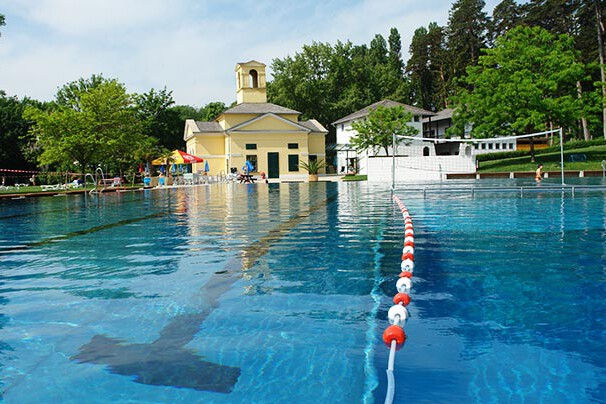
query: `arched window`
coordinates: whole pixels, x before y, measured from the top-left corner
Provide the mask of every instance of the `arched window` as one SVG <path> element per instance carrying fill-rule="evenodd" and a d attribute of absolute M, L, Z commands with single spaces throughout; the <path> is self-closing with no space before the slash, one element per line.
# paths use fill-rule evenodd
<path fill-rule="evenodd" d="M 256 70 L 252 69 L 249 74 L 250 74 L 251 84 L 251 88 L 258 88 L 258 73 Z"/>
<path fill-rule="evenodd" d="M 429 147 L 424 147 L 423 150 L 423 156 L 429 156 L 430 154 Z"/>

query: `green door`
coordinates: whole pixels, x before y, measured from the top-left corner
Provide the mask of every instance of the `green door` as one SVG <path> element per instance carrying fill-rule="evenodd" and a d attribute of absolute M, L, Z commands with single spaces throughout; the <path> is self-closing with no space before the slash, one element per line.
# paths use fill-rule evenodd
<path fill-rule="evenodd" d="M 279 178 L 279 153 L 277 152 L 269 152 L 268 155 L 268 178 Z"/>

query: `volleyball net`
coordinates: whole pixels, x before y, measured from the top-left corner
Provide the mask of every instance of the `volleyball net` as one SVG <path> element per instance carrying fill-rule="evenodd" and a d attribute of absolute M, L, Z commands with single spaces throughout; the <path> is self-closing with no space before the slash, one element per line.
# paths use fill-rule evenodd
<path fill-rule="evenodd" d="M 477 161 L 507 158 L 499 153 L 512 152 L 506 157 L 520 157 L 533 154 L 540 155 L 542 150 L 559 146 L 562 182 L 564 186 L 563 159 L 563 147 L 562 130 L 559 128 L 527 134 L 485 138 L 444 138 L 394 135 L 393 172 L 401 170 L 431 172 L 438 172 L 441 179 L 443 172 L 461 173 L 470 172 L 475 172 L 477 168 Z M 466 157 L 457 159 L 452 156 Z M 399 157 L 407 157 L 403 159 Z"/>

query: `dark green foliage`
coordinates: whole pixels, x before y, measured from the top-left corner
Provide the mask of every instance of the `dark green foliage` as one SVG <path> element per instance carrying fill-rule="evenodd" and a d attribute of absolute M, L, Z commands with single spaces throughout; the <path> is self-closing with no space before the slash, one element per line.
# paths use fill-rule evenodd
<path fill-rule="evenodd" d="M 435 23 L 430 23 L 427 29 L 423 27 L 416 29 L 409 49 L 410 57 L 406 67 L 406 71 L 410 80 L 411 96 L 414 104 L 426 110 L 435 111 L 445 108 L 449 90 L 447 62 L 445 48 L 445 36 L 444 29 Z"/>
<path fill-rule="evenodd" d="M 172 96 L 172 92 L 165 88 L 159 91 L 152 89 L 147 93 L 136 96 L 136 106 L 137 114 L 143 125 L 144 131 L 147 135 L 157 139 L 160 146 L 173 150 L 178 148 L 182 148 L 184 121 L 180 117 L 178 111 L 171 108 L 174 103 Z"/>
<path fill-rule="evenodd" d="M 376 35 L 369 45 L 354 45 L 350 42 L 338 42 L 334 45 L 314 42 L 310 45 L 305 45 L 301 51 L 292 56 L 272 60 L 273 81 L 268 84 L 268 100 L 273 103 L 285 106 L 302 112 L 302 119 L 316 119 L 328 129 L 327 146 L 335 142 L 334 131 L 331 123 L 344 116 L 373 103 L 386 98 L 410 104 L 408 84 L 403 75 L 403 63 L 400 58 L 401 50 L 400 35 L 396 29 L 391 29 L 388 42 L 380 35 Z"/>
<path fill-rule="evenodd" d="M 491 19 L 488 26 L 490 44 L 494 44 L 495 39 L 505 34 L 511 29 L 522 23 L 522 8 L 513 0 L 503 0 L 494 8 Z"/>
<path fill-rule="evenodd" d="M 198 114 L 200 118 L 199 120 L 208 122 L 214 120 L 227 109 L 226 105 L 222 102 L 212 102 L 199 109 Z"/>
<path fill-rule="evenodd" d="M 0 168 L 23 169 L 27 169 L 32 168 L 32 164 L 28 160 L 27 156 L 23 151 L 27 151 L 28 142 L 26 138 L 30 125 L 28 121 L 23 118 L 22 114 L 27 105 L 37 105 L 41 107 L 40 103 L 27 99 L 20 100 L 16 97 L 7 97 L 5 93 L 0 90 Z"/>
<path fill-rule="evenodd" d="M 453 5 L 450 12 L 448 25 L 446 29 L 447 33 L 447 47 L 452 74 L 453 78 L 464 76 L 466 67 L 471 65 L 475 65 L 480 55 L 480 50 L 486 47 L 486 40 L 488 24 L 488 17 L 483 10 L 486 3 L 482 0 L 457 0 Z"/>

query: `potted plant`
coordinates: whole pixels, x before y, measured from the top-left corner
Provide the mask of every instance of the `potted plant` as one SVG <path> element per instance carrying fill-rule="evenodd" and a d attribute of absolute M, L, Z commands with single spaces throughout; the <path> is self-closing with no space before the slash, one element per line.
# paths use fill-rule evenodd
<path fill-rule="evenodd" d="M 309 160 L 309 162 L 301 162 L 300 167 L 307 171 L 309 175 L 309 182 L 318 182 L 318 171 L 326 166 L 324 160 Z"/>

